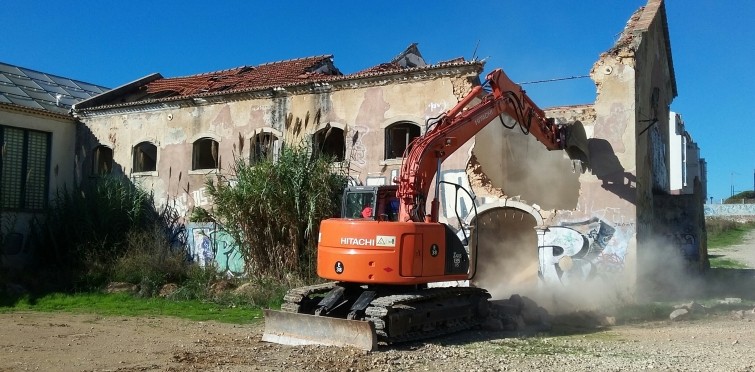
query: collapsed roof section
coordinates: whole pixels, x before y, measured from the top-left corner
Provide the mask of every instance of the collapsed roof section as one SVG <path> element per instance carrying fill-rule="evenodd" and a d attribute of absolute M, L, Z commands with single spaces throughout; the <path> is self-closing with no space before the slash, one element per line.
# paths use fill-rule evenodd
<path fill-rule="evenodd" d="M 214 96 L 297 86 L 370 78 L 408 72 L 429 70 L 457 66 L 473 66 L 481 72 L 484 63 L 479 61 L 466 62 L 462 57 L 432 65 L 427 64 L 420 53 L 416 43 L 413 43 L 401 53 L 390 61 L 352 74 L 344 74 L 333 64 L 333 55 L 324 55 L 267 63 L 256 66 L 243 66 L 230 69 L 181 77 L 165 78 L 158 73 L 152 74 L 114 89 L 107 93 L 74 105 L 76 110 L 95 110 L 200 97 Z"/>
<path fill-rule="evenodd" d="M 335 76 L 342 76 L 341 72 L 334 66 L 331 55 L 296 59 L 253 66 L 243 66 L 231 69 L 184 77 L 159 79 L 146 84 L 146 93 L 152 98 L 159 98 L 175 96 L 189 96 L 203 93 L 220 92 L 231 92 L 239 90 L 291 85 L 307 81 L 322 81 Z"/>

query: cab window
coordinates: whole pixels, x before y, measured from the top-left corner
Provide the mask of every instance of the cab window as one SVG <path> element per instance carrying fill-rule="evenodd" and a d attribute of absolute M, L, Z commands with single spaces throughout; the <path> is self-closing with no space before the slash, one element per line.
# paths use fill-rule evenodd
<path fill-rule="evenodd" d="M 375 207 L 374 202 L 374 194 L 371 192 L 349 192 L 346 196 L 343 214 L 342 216 L 348 218 L 374 218 L 375 214 L 374 211 Z"/>

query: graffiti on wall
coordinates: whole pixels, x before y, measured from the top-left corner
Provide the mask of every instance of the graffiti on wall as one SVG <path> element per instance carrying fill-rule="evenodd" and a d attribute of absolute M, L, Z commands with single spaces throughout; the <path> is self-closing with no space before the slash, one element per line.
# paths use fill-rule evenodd
<path fill-rule="evenodd" d="M 598 274 L 616 272 L 623 270 L 627 240 L 618 235 L 623 235 L 620 227 L 611 224 L 597 217 L 584 221 L 564 222 L 557 226 L 551 226 L 538 232 L 538 248 L 539 266 L 541 278 L 545 283 L 555 283 L 566 284 L 594 279 Z"/>
<path fill-rule="evenodd" d="M 363 139 L 365 135 L 369 132 L 369 127 L 362 125 L 353 125 L 350 129 L 355 133 L 351 139 L 350 161 L 351 165 L 354 165 L 363 168 L 367 166 L 367 148 L 364 144 Z"/>
<path fill-rule="evenodd" d="M 706 217 L 715 217 L 738 216 L 751 216 L 755 217 L 755 204 L 704 204 L 704 213 Z"/>
<path fill-rule="evenodd" d="M 188 235 L 187 243 L 188 247 L 188 253 L 192 261 L 203 267 L 210 265 L 215 265 L 219 273 L 224 273 L 233 276 L 243 275 L 244 271 L 244 261 L 232 237 L 225 232 L 216 228 L 214 224 L 210 223 L 189 223 L 186 227 Z"/>
<path fill-rule="evenodd" d="M 666 234 L 666 238 L 672 243 L 672 245 L 678 249 L 687 261 L 699 261 L 699 246 L 697 237 L 692 232 L 678 232 Z M 691 226 L 684 230 L 691 231 Z"/>
<path fill-rule="evenodd" d="M 206 207 L 212 205 L 212 200 L 210 196 L 207 192 L 207 187 L 202 187 L 188 193 L 184 192 L 173 197 L 161 199 L 157 204 L 159 206 L 163 206 L 167 205 L 175 209 L 180 216 L 186 216 L 189 211 L 191 206 L 200 207 Z"/>

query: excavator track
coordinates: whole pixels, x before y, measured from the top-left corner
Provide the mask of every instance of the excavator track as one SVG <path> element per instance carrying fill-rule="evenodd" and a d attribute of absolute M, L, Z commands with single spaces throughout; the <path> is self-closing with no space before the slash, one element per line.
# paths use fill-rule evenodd
<path fill-rule="evenodd" d="M 284 302 L 281 306 L 281 311 L 296 313 L 310 313 L 311 309 L 316 306 L 319 299 L 316 297 L 324 294 L 335 288 L 337 282 L 329 282 L 325 283 L 295 288 L 289 290 L 284 297 Z"/>
<path fill-rule="evenodd" d="M 485 290 L 471 287 L 446 287 L 419 290 L 411 293 L 385 296 L 375 299 L 365 311 L 366 316 L 365 320 L 373 322 L 379 339 L 387 344 L 394 343 L 412 341 L 436 337 L 472 328 L 483 323 L 488 313 L 488 305 L 487 300 L 491 297 Z"/>
<path fill-rule="evenodd" d="M 373 323 L 377 340 L 382 344 L 388 344 L 412 341 L 436 337 L 472 328 L 482 323 L 488 314 L 488 300 L 491 296 L 483 289 L 471 287 L 449 287 L 405 290 L 400 287 L 393 286 L 381 288 L 365 288 L 364 291 L 373 290 L 377 293 L 359 317 L 349 319 Z M 281 311 L 286 312 L 313 315 L 321 299 L 330 291 L 345 284 L 339 283 L 327 283 L 291 289 L 285 296 Z M 352 292 L 352 297 L 356 295 Z"/>

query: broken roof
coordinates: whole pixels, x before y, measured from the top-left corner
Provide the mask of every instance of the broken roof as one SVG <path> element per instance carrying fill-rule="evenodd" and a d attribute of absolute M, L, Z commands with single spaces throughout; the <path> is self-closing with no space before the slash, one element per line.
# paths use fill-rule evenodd
<path fill-rule="evenodd" d="M 343 75 L 332 64 L 332 56 L 326 55 L 268 63 L 257 66 L 243 66 L 231 69 L 184 77 L 158 79 L 146 84 L 146 92 L 161 97 L 177 95 L 186 96 L 202 93 L 238 90 L 248 88 L 255 88 L 271 86 L 282 86 L 299 83 L 306 81 L 319 81 L 326 80 L 330 77 Z"/>
<path fill-rule="evenodd" d="M 68 115 L 73 104 L 90 98 L 108 90 L 108 88 L 51 74 L 44 73 L 37 71 L 0 62 L 0 103 L 41 110 L 58 114 Z"/>
<path fill-rule="evenodd" d="M 480 71 L 484 62 L 475 61 L 468 62 L 458 58 L 430 66 L 424 61 L 415 43 L 411 45 L 391 61 L 351 74 L 344 75 L 333 65 L 333 55 L 324 55 L 287 60 L 262 64 L 257 66 L 246 66 L 182 77 L 166 78 L 156 73 L 124 85 L 98 97 L 76 104 L 74 110 L 84 110 L 95 107 L 99 109 L 197 97 L 256 91 L 280 87 L 286 87 L 318 83 L 323 83 L 395 74 L 400 71 L 404 72 L 424 70 L 459 65 L 478 65 Z"/>

